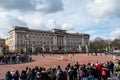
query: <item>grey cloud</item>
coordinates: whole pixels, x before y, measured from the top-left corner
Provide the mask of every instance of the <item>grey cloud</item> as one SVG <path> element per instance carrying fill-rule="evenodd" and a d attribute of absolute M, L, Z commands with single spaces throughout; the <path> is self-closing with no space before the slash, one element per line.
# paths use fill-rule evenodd
<path fill-rule="evenodd" d="M 11 10 L 18 10 L 22 11 L 29 10 L 34 10 L 34 9 L 31 3 L 30 4 L 30 0 L 0 0 L 0 7 L 4 8 L 2 9 Z"/>
<path fill-rule="evenodd" d="M 9 16 L 8 19 L 9 17 L 9 22 L 7 22 L 11 25 L 15 25 L 16 27 L 16 25 L 23 26 L 27 26 L 27 23 L 15 17 Z"/>
<path fill-rule="evenodd" d="M 0 8 L 2 8 L 6 10 L 17 10 L 21 12 L 22 10 L 22 12 L 33 11 L 39 11 L 45 13 L 54 13 L 60 11 L 64 10 L 63 9 L 63 4 L 61 0 L 0 0 Z"/>

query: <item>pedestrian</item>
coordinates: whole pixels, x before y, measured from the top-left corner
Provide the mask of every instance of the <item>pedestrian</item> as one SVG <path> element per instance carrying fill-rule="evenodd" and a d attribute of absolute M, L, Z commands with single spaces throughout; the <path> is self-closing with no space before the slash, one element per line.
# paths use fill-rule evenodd
<path fill-rule="evenodd" d="M 29 75 L 29 80 L 34 80 L 36 75 L 35 71 L 36 70 L 32 69 Z"/>
<path fill-rule="evenodd" d="M 21 73 L 20 79 L 22 80 L 26 80 L 27 78 L 26 71 L 23 70 Z"/>
<path fill-rule="evenodd" d="M 102 78 L 103 80 L 107 80 L 107 71 L 108 70 L 104 69 L 102 71 Z"/>
<path fill-rule="evenodd" d="M 14 75 L 13 73 L 13 80 L 19 80 L 20 75 L 18 69 L 15 73 Z"/>
<path fill-rule="evenodd" d="M 8 71 L 5 76 L 5 79 L 8 80 L 12 80 L 12 73 L 11 75 L 10 71 Z"/>

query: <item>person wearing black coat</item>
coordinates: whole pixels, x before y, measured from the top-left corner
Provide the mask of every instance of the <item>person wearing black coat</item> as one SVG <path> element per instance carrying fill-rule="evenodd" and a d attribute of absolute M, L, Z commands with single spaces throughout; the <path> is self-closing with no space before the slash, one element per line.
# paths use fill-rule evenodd
<path fill-rule="evenodd" d="M 20 79 L 22 80 L 26 80 L 27 78 L 26 71 L 23 70 L 21 73 Z"/>
<path fill-rule="evenodd" d="M 13 80 L 19 80 L 20 75 L 18 69 L 13 76 Z"/>
<path fill-rule="evenodd" d="M 5 80 L 12 80 L 12 73 L 11 75 L 10 71 L 8 71 L 5 76 Z"/>

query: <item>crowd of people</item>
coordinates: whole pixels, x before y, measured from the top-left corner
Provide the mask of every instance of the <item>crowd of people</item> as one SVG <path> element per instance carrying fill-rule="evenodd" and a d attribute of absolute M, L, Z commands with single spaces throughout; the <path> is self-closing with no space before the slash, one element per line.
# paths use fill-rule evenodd
<path fill-rule="evenodd" d="M 8 53 L 0 55 L 0 64 L 14 64 L 21 63 L 30 62 L 32 60 L 30 56 L 24 54 L 14 53 Z"/>
<path fill-rule="evenodd" d="M 32 67 L 27 67 L 23 70 L 21 72 L 17 70 L 15 72 L 13 68 L 11 71 L 6 72 L 5 76 L 5 80 L 108 80 L 108 78 L 112 77 L 114 74 L 118 79 L 119 80 L 120 80 L 120 60 L 115 61 L 117 62 L 109 61 L 105 62 L 107 63 L 98 63 L 100 62 L 92 63 L 84 64 L 80 64 L 77 62 L 73 65 L 69 63 L 65 68 L 66 69 L 62 69 L 60 65 L 51 67 L 40 67 L 36 66 L 31 68 Z"/>

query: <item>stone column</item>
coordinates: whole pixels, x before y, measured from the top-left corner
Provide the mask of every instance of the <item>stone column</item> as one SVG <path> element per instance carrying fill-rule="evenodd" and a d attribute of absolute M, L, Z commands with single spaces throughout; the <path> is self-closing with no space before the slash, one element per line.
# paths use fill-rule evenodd
<path fill-rule="evenodd" d="M 81 52 L 82 51 L 81 44 L 79 44 L 79 51 Z"/>
<path fill-rule="evenodd" d="M 35 48 L 33 44 L 32 46 L 32 53 L 36 52 L 35 51 Z"/>
<path fill-rule="evenodd" d="M 0 45 L 0 54 L 3 54 L 3 49 Z"/>

